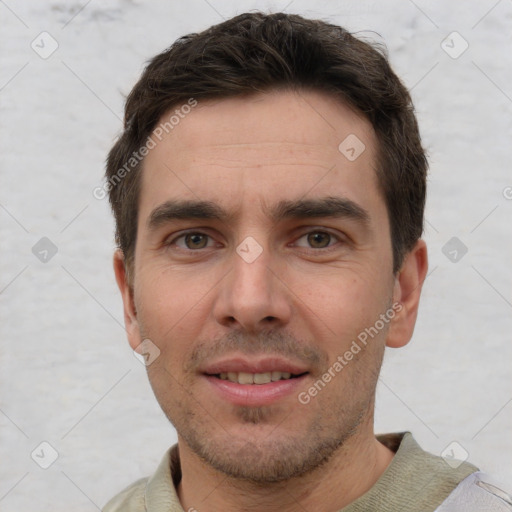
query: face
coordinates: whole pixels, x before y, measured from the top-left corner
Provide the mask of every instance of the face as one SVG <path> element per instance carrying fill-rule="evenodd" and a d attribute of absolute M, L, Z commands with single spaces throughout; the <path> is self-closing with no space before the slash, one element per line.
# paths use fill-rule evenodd
<path fill-rule="evenodd" d="M 161 354 L 148 367 L 149 379 L 160 405 L 177 430 L 180 443 L 206 463 L 228 475 L 263 482 L 278 481 L 309 472 L 327 460 L 334 451 L 359 431 L 372 426 L 374 393 L 384 347 L 401 314 L 390 314 L 394 300 L 400 299 L 400 285 L 394 274 L 388 215 L 375 173 L 376 139 L 371 126 L 365 119 L 334 99 L 317 92 L 273 92 L 249 97 L 201 102 L 148 153 L 143 167 L 132 292 L 126 283 L 120 259 L 116 270 L 125 303 L 125 317 L 131 345 L 134 349 L 146 338 L 159 348 Z M 338 147 L 349 135 L 364 143 L 353 151 Z M 360 335 L 366 330 L 372 333 L 363 345 Z"/>

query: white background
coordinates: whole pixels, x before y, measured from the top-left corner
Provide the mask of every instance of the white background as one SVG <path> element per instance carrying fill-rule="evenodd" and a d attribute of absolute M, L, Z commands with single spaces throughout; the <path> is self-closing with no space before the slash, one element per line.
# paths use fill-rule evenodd
<path fill-rule="evenodd" d="M 431 164 L 425 237 L 429 246 L 430 265 L 415 336 L 406 348 L 387 352 L 377 397 L 376 432 L 411 430 L 424 448 L 438 455 L 454 440 L 470 453 L 468 459 L 512 488 L 512 378 L 511 214 L 512 180 L 511 164 L 512 140 L 512 2 L 491 0 L 467 2 L 387 1 L 268 2 L 204 0 L 143 2 L 139 0 L 18 2 L 0 1 L 0 241 L 0 329 L 1 351 L 0 374 L 0 509 L 4 512 L 59 511 L 94 511 L 130 482 L 152 473 L 167 447 L 175 441 L 175 434 L 155 401 L 143 367 L 129 349 L 123 328 L 122 307 L 112 272 L 113 224 L 107 201 L 94 199 L 91 191 L 102 182 L 106 154 L 120 130 L 124 98 L 139 76 L 147 60 L 170 45 L 178 36 L 202 29 L 246 10 L 285 11 L 329 20 L 387 45 L 393 67 L 412 91 Z M 58 452 L 58 459 L 45 471 L 29 455 L 44 440 Z M 455 60 L 441 48 L 442 40 L 456 30 L 470 46 Z M 30 46 L 46 30 L 60 46 L 47 60 L 40 57 Z M 58 252 L 47 264 L 36 259 L 31 248 L 45 235 L 57 246 Z M 455 235 L 469 249 L 456 264 L 443 255 L 442 248 Z M 464 41 L 451 40 L 456 52 Z"/>

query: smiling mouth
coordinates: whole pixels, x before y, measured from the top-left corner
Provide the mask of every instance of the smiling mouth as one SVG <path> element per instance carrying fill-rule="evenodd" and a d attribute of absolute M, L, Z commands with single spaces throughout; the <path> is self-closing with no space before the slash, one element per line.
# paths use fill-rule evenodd
<path fill-rule="evenodd" d="M 308 372 L 298 374 L 294 374 L 287 372 L 274 371 L 270 372 L 260 373 L 236 372 L 225 372 L 209 375 L 209 376 L 217 378 L 221 380 L 233 382 L 234 383 L 250 385 L 262 385 L 283 380 L 288 380 L 301 377 L 307 374 Z"/>

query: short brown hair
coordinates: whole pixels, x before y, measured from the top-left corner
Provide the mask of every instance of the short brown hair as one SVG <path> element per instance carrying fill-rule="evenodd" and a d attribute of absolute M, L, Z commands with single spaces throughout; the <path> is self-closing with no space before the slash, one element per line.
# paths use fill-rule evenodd
<path fill-rule="evenodd" d="M 394 272 L 398 271 L 405 255 L 422 235 L 426 188 L 427 159 L 422 147 L 411 98 L 407 90 L 392 70 L 384 50 L 354 37 L 343 28 L 320 20 L 310 20 L 294 14 L 253 12 L 239 15 L 204 31 L 181 37 L 168 49 L 151 60 L 126 100 L 124 130 L 108 155 L 106 173 L 109 196 L 116 223 L 116 243 L 123 253 L 129 275 L 133 265 L 136 239 L 142 158 L 139 152 L 161 119 L 170 109 L 193 100 L 226 98 L 285 88 L 293 90 L 310 89 L 330 94 L 356 109 L 372 123 L 378 139 L 377 177 L 379 185 L 385 199 L 390 222 Z"/>

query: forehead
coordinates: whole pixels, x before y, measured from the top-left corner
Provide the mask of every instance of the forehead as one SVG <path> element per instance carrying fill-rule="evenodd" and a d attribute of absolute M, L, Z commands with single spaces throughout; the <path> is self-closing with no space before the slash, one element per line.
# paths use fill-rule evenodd
<path fill-rule="evenodd" d="M 250 202 L 251 196 L 258 196 L 258 204 L 271 205 L 282 199 L 292 200 L 307 194 L 312 197 L 317 193 L 322 195 L 342 186 L 341 195 L 349 195 L 357 202 L 377 193 L 377 183 L 375 171 L 375 154 L 376 140 L 372 126 L 364 117 L 334 98 L 321 93 L 309 91 L 296 92 L 275 91 L 246 97 L 201 101 L 186 114 L 182 115 L 160 138 L 146 157 L 143 167 L 139 217 L 146 218 L 151 210 L 170 198 L 208 199 L 222 204 Z M 177 106 L 160 118 L 160 127 L 176 112 Z"/>
<path fill-rule="evenodd" d="M 196 154 L 215 151 L 230 151 L 232 145 L 236 145 L 247 150 L 244 156 L 251 157 L 251 149 L 257 151 L 263 144 L 268 154 L 268 159 L 273 161 L 278 154 L 284 157 L 298 153 L 318 156 L 323 153 L 327 157 L 338 154 L 340 143 L 350 135 L 355 135 L 366 144 L 373 144 L 375 135 L 371 124 L 359 113 L 333 97 L 316 91 L 272 91 L 253 95 L 215 100 L 202 100 L 187 114 L 178 119 L 174 115 L 174 121 L 180 123 L 168 130 L 168 134 L 175 144 Z M 179 105 L 169 113 L 163 115 L 160 122 L 161 127 L 175 110 L 181 110 Z M 265 156 L 260 154 L 258 160 Z"/>

